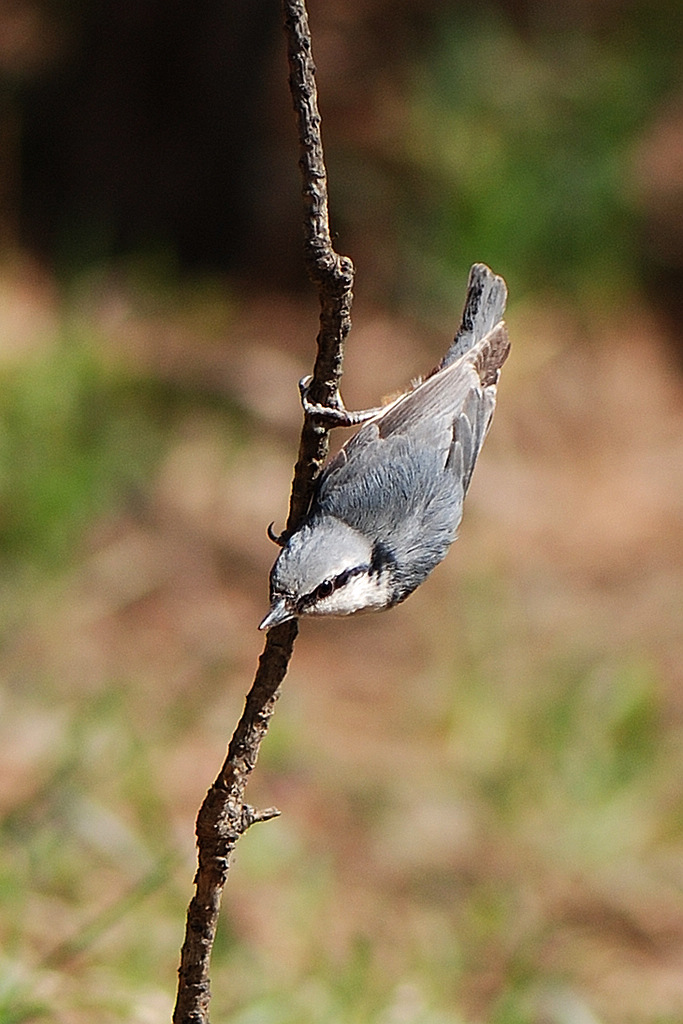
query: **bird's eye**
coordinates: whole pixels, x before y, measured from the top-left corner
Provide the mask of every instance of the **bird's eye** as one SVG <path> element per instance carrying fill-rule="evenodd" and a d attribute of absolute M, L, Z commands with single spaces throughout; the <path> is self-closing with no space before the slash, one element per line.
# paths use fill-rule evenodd
<path fill-rule="evenodd" d="M 317 587 L 316 591 L 316 595 L 320 598 L 325 598 L 331 595 L 335 589 L 333 581 L 329 580 L 325 580 Z"/>

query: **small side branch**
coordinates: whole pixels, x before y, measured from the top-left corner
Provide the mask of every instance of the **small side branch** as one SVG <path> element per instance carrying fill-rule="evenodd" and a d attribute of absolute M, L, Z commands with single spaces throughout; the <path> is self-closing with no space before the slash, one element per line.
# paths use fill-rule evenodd
<path fill-rule="evenodd" d="M 276 705 L 298 630 L 296 619 L 270 630 L 241 718 L 232 737 L 224 764 L 207 794 L 197 818 L 198 869 L 195 878 L 196 892 L 188 908 L 185 938 L 181 953 L 177 999 L 173 1017 L 174 1024 L 209 1024 L 210 991 L 209 970 L 223 890 L 229 871 L 231 854 L 240 836 L 252 825 L 278 815 L 276 808 L 257 811 L 245 802 L 245 790 Z M 331 243 L 328 214 L 327 187 L 309 29 L 304 0 L 282 0 L 290 74 L 289 80 L 298 126 L 304 209 L 305 259 L 309 274 L 317 286 L 321 310 L 317 355 L 310 387 L 311 400 L 320 406 L 338 406 L 344 344 L 350 328 L 353 276 L 352 261 L 335 253 Z M 287 531 L 296 530 L 309 508 L 316 479 L 328 453 L 329 425 L 305 417 L 292 486 Z"/>

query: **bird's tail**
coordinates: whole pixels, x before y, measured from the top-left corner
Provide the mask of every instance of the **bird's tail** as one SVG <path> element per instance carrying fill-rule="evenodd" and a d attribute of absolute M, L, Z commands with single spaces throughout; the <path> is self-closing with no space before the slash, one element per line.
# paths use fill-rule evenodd
<path fill-rule="evenodd" d="M 510 344 L 505 323 L 501 322 L 483 338 L 483 343 L 477 345 L 478 352 L 472 353 L 475 368 L 479 376 L 481 386 L 485 388 L 498 383 L 500 370 L 510 351 Z"/>
<path fill-rule="evenodd" d="M 503 318 L 507 297 L 507 287 L 503 278 L 494 274 L 485 264 L 477 263 L 471 267 L 465 304 L 463 311 L 461 325 L 450 347 L 441 362 L 439 369 L 447 367 L 483 339 Z"/>

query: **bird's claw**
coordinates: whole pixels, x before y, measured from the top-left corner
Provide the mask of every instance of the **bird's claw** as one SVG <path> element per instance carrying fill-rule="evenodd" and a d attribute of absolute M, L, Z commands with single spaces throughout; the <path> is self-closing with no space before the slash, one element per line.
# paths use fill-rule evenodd
<path fill-rule="evenodd" d="M 313 375 L 308 375 L 299 380 L 299 388 L 302 406 L 307 417 L 320 420 L 330 426 L 352 426 L 362 423 L 376 415 L 379 410 L 375 409 L 355 411 L 350 411 L 346 409 L 341 398 L 337 392 L 336 398 L 337 404 L 329 406 L 311 402 L 308 396 Z"/>
<path fill-rule="evenodd" d="M 269 539 L 279 547 L 284 547 L 289 538 L 289 534 L 287 530 L 285 530 L 280 534 L 276 534 L 273 529 L 275 523 L 271 522 L 267 528 L 267 535 Z"/>

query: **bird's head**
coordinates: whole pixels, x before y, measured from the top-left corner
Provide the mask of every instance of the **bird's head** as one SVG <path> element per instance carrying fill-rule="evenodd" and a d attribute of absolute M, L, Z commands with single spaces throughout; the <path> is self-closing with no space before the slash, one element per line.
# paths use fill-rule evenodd
<path fill-rule="evenodd" d="M 310 615 L 347 615 L 358 611 L 384 608 L 393 603 L 390 573 L 393 559 L 385 547 L 373 542 L 365 535 L 332 516 L 320 516 L 312 519 L 291 536 L 280 552 L 270 575 L 270 610 L 258 628 L 265 630 L 293 618 Z"/>

